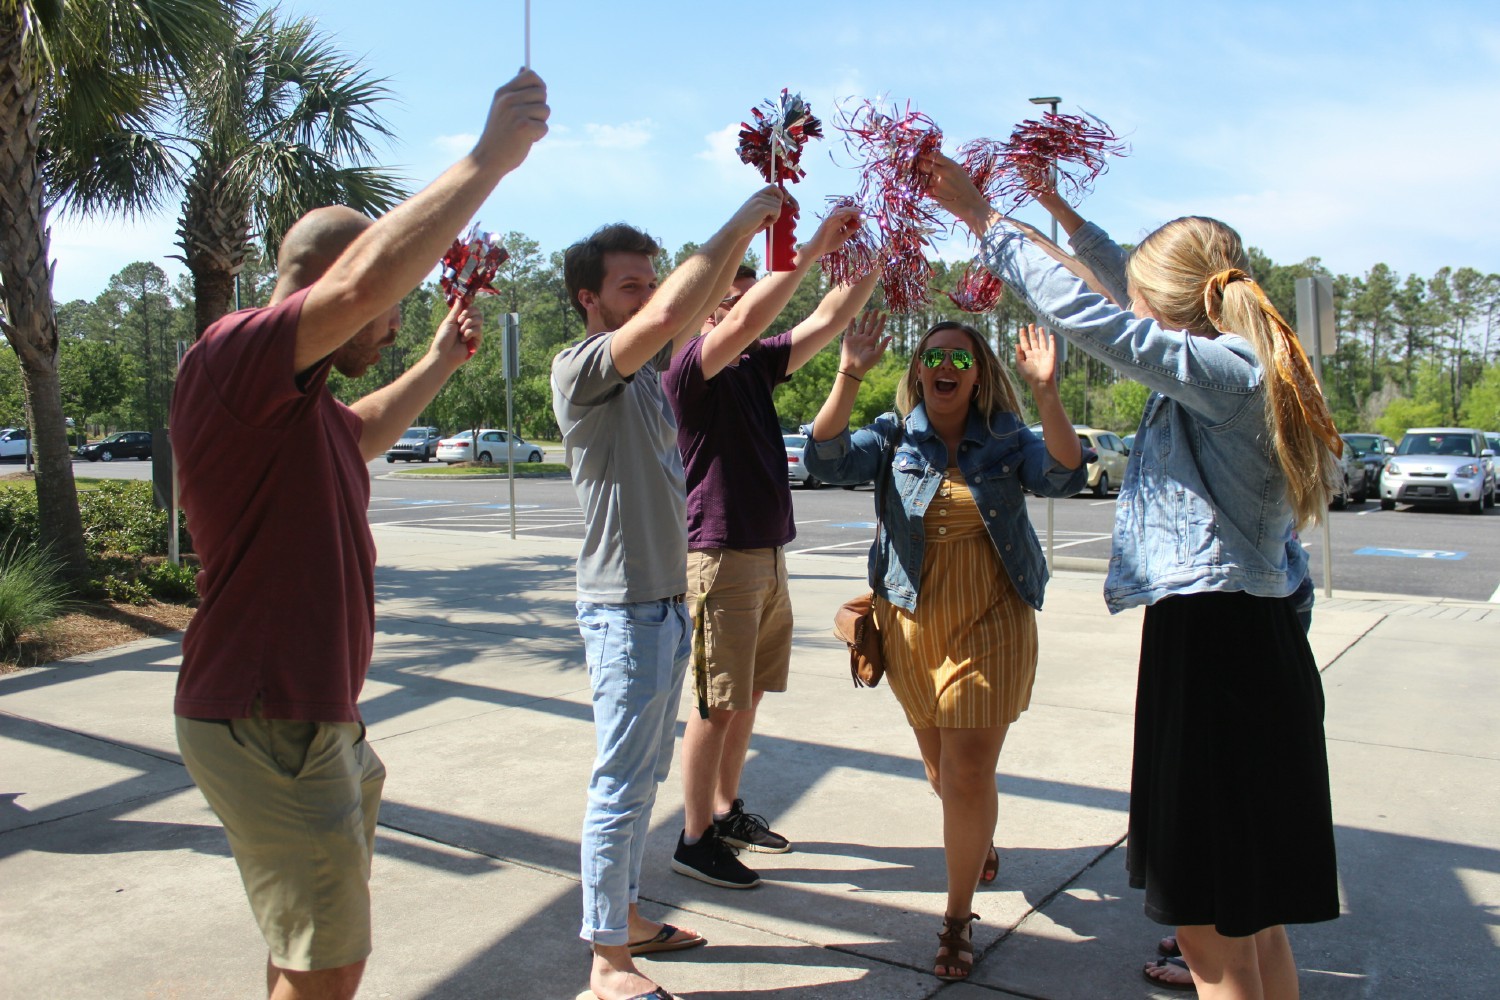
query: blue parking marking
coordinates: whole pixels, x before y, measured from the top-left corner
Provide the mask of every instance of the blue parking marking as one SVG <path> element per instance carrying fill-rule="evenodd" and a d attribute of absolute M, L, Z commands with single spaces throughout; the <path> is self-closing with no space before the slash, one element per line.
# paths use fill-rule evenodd
<path fill-rule="evenodd" d="M 1447 560 L 1461 560 L 1466 557 L 1467 552 L 1443 550 L 1424 550 L 1370 547 L 1355 550 L 1354 555 L 1360 555 Z"/>
<path fill-rule="evenodd" d="M 422 506 L 448 504 L 453 503 L 453 501 L 434 499 L 402 499 L 390 501 L 397 504 L 412 506 Z"/>
<path fill-rule="evenodd" d="M 860 521 L 858 522 L 851 522 L 831 524 L 829 527 L 845 529 L 872 529 L 876 527 L 876 522 L 872 521 Z"/>
<path fill-rule="evenodd" d="M 507 510 L 511 509 L 509 504 L 498 503 L 500 504 L 489 504 L 475 505 L 481 509 Z M 524 510 L 541 509 L 543 505 L 537 504 L 519 504 L 515 505 L 515 510 Z"/>

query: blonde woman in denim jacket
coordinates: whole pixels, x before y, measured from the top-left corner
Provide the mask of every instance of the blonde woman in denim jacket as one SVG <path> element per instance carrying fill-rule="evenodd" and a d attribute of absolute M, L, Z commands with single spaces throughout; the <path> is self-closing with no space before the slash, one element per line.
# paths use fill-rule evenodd
<path fill-rule="evenodd" d="M 1018 337 L 1016 368 L 1031 387 L 1044 430 L 1040 439 L 1023 424 L 1018 395 L 997 356 L 977 330 L 944 321 L 923 336 L 896 395 L 897 411 L 852 434 L 847 423 L 862 379 L 879 360 L 889 340 L 851 328 L 842 342 L 840 372 L 813 425 L 804 461 L 816 478 L 837 485 L 875 480 L 880 527 L 870 554 L 869 574 L 890 686 L 914 731 L 930 783 L 942 800 L 948 899 L 933 973 L 946 981 L 966 978 L 972 969 L 972 905 L 977 882 L 994 880 L 999 860 L 992 845 L 997 817 L 996 764 L 1008 727 L 1028 705 L 1037 656 L 1035 612 L 1041 605 L 1047 570 L 1023 501 L 1022 486 L 1046 496 L 1069 496 L 1083 488 L 1087 474 L 1078 440 L 1059 399 L 1053 338 L 1029 328 Z"/>
<path fill-rule="evenodd" d="M 1305 553 L 1291 539 L 1296 528 L 1325 516 L 1341 441 L 1297 339 L 1253 280 L 1239 234 L 1216 220 L 1192 217 L 1172 221 L 1143 239 L 1130 256 L 1050 193 L 1039 199 L 1068 229 L 1077 259 L 990 207 L 958 164 L 942 155 L 932 159 L 933 195 L 982 239 L 983 262 L 1055 332 L 1151 390 L 1120 494 L 1105 596 L 1111 611 L 1144 605 L 1127 862 L 1133 885 L 1145 888 L 1147 916 L 1178 927 L 1177 940 L 1203 998 L 1296 998 L 1297 969 L 1283 925 L 1333 919 L 1339 910 L 1320 679 L 1291 597 L 1306 574 Z"/>

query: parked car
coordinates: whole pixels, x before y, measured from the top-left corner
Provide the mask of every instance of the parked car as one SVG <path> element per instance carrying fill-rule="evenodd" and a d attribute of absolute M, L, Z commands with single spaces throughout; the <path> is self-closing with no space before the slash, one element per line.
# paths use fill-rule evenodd
<path fill-rule="evenodd" d="M 478 446 L 476 458 L 472 431 L 465 431 L 452 437 L 438 440 L 436 458 L 445 463 L 473 461 L 489 464 L 506 461 L 508 450 L 508 431 L 496 429 L 481 429 L 478 433 Z M 543 461 L 543 450 L 540 446 L 526 442 L 519 435 L 515 435 L 513 441 L 515 460 L 537 463 Z"/>
<path fill-rule="evenodd" d="M 1122 436 L 1121 440 L 1124 444 L 1127 455 L 1133 450 L 1136 433 L 1134 432 Z"/>
<path fill-rule="evenodd" d="M 808 438 L 800 434 L 784 434 L 783 438 L 787 456 L 789 481 L 796 483 L 807 489 L 817 489 L 823 484 L 807 470 L 803 460 L 803 451 L 808 442 Z"/>
<path fill-rule="evenodd" d="M 1380 502 L 1383 510 L 1392 510 L 1397 502 L 1438 506 L 1461 506 L 1470 513 L 1482 515 L 1484 507 L 1494 506 L 1496 485 L 1492 450 L 1481 432 L 1469 428 L 1437 427 L 1409 429 L 1386 464 L 1380 487 Z"/>
<path fill-rule="evenodd" d="M 119 432 L 108 436 L 101 441 L 83 445 L 76 450 L 76 456 L 91 461 L 112 461 L 117 458 L 134 458 L 145 460 L 152 458 L 152 436 L 150 432 Z"/>
<path fill-rule="evenodd" d="M 1390 438 L 1377 433 L 1360 432 L 1341 435 L 1346 444 L 1354 449 L 1366 469 L 1366 479 L 1367 493 L 1372 496 L 1380 496 L 1380 482 L 1386 460 L 1395 449 L 1395 443 Z"/>
<path fill-rule="evenodd" d="M 434 458 L 441 435 L 440 429 L 432 426 L 416 426 L 407 429 L 386 453 L 386 461 L 391 464 L 396 460 L 427 462 Z"/>
<path fill-rule="evenodd" d="M 28 429 L 23 427 L 0 429 L 0 458 L 24 458 L 28 449 Z"/>
<path fill-rule="evenodd" d="M 1331 499 L 1330 506 L 1338 510 L 1345 510 L 1351 501 L 1356 504 L 1363 504 L 1369 495 L 1369 475 L 1368 470 L 1357 449 L 1346 442 L 1340 461 L 1342 474 L 1342 490 Z"/>
<path fill-rule="evenodd" d="M 1114 433 L 1082 425 L 1074 424 L 1080 444 L 1096 453 L 1096 458 L 1089 462 L 1087 484 L 1096 497 L 1108 496 L 1112 488 L 1116 488 L 1123 482 L 1129 453 L 1128 447 L 1122 439 Z"/>

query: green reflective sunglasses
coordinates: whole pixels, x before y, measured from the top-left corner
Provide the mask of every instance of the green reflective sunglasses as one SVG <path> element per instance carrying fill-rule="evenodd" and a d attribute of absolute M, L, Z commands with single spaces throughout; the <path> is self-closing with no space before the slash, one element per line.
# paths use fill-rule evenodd
<path fill-rule="evenodd" d="M 945 358 L 949 358 L 954 368 L 960 370 L 967 370 L 974 365 L 974 355 L 968 350 L 962 349 L 930 348 L 923 351 L 921 355 L 922 362 L 928 369 L 935 369 L 941 367 Z"/>

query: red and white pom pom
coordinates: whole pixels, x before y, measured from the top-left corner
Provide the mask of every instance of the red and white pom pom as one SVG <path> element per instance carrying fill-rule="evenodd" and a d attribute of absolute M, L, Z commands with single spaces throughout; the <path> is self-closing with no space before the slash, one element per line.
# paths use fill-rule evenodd
<path fill-rule="evenodd" d="M 476 222 L 463 237 L 456 239 L 440 262 L 439 282 L 449 306 L 459 297 L 470 303 L 477 293 L 497 294 L 492 283 L 499 269 L 510 256 L 495 233 L 481 233 Z"/>
<path fill-rule="evenodd" d="M 1047 113 L 1039 120 L 1027 120 L 1018 125 L 1005 145 L 1004 160 L 998 179 L 982 189 L 992 200 L 1007 202 L 1007 211 L 1011 211 L 1031 200 L 1039 193 L 1053 187 L 1072 203 L 1080 200 L 1090 192 L 1093 181 L 1107 169 L 1107 157 L 1127 155 L 1129 148 L 1103 121 L 1091 115 L 1081 116 Z"/>
<path fill-rule="evenodd" d="M 823 137 L 822 124 L 799 94 L 791 94 L 784 88 L 778 98 L 765 101 L 761 106 L 750 109 L 755 124 L 742 122 L 739 140 L 738 153 L 742 161 L 755 167 L 768 183 L 781 184 L 799 181 L 806 175 L 800 164 L 804 147 L 809 139 Z"/>
<path fill-rule="evenodd" d="M 947 293 L 950 300 L 961 310 L 971 313 L 984 313 L 994 308 L 1002 298 L 1005 289 L 1003 283 L 986 268 L 971 262 L 963 268 L 955 285 L 955 290 Z"/>

